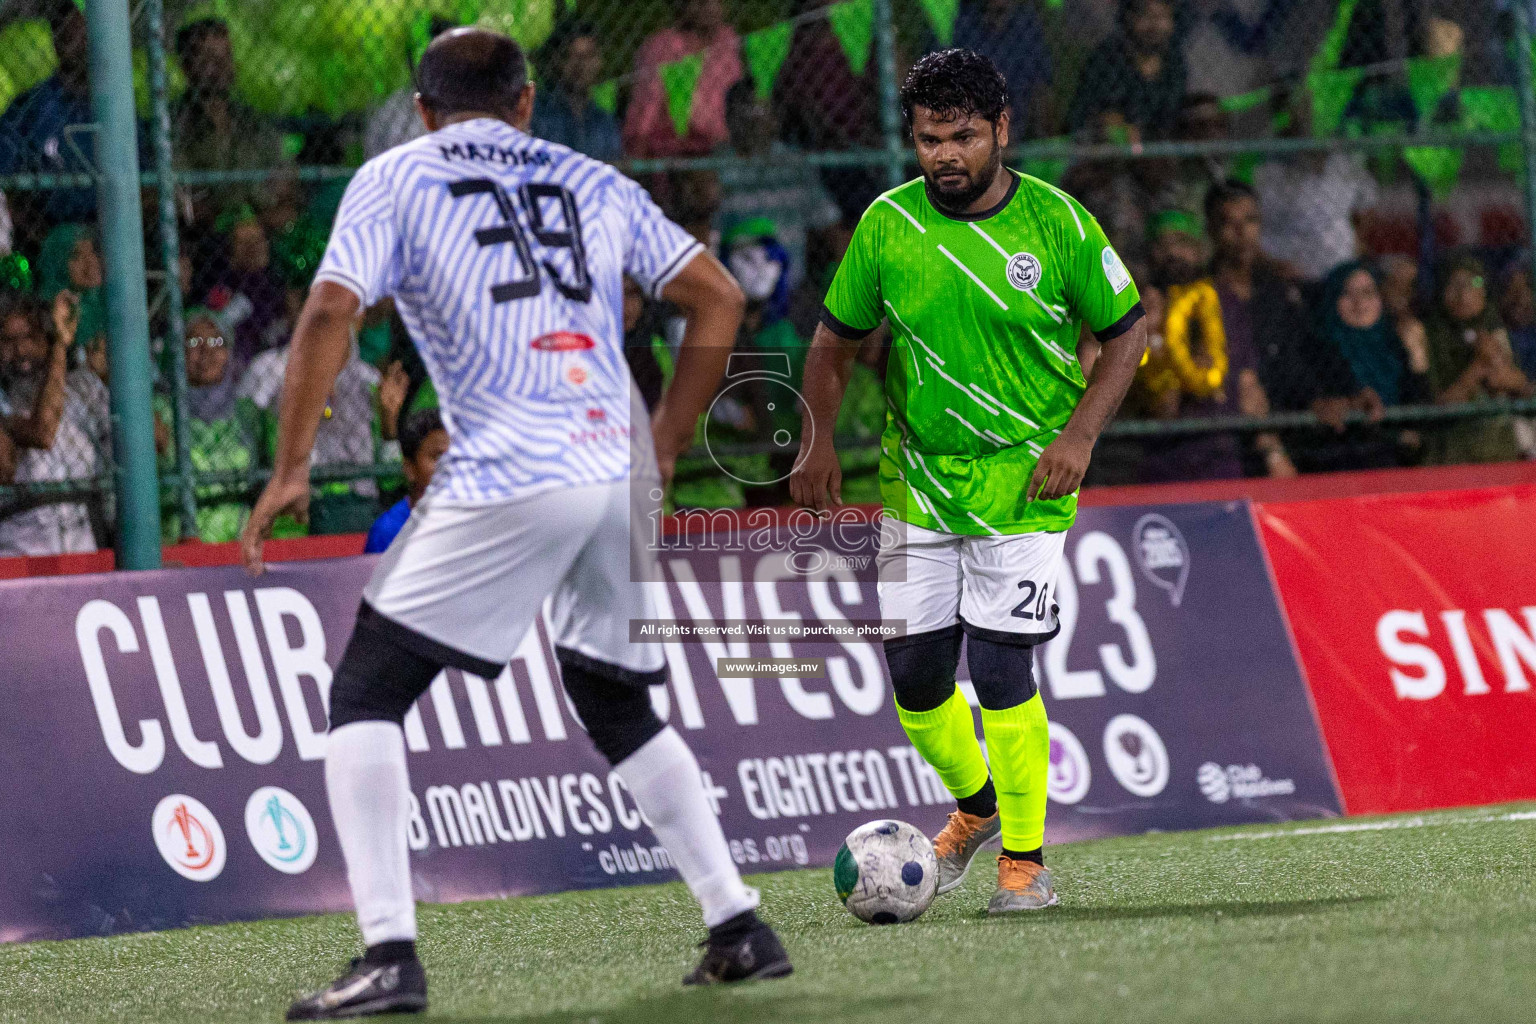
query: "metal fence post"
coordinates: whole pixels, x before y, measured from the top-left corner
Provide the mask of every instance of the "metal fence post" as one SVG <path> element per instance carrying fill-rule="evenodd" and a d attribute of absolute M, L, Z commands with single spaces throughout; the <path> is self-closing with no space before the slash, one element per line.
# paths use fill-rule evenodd
<path fill-rule="evenodd" d="M 896 54 L 896 37 L 891 0 L 874 0 L 875 30 L 874 40 L 882 137 L 887 154 L 887 187 L 895 187 L 904 181 L 906 157 L 899 105 Z"/>
<path fill-rule="evenodd" d="M 117 519 L 117 567 L 124 569 L 158 568 L 161 562 L 159 500 L 153 424 L 151 371 L 128 0 L 91 0 L 85 6 L 88 25 L 93 113 L 98 126 L 96 155 L 99 220 L 104 262 L 109 345 L 110 393 Z"/>
<path fill-rule="evenodd" d="M 1511 5 L 1514 15 L 1515 59 L 1517 75 L 1522 151 L 1524 159 L 1525 195 L 1528 240 L 1536 244 L 1536 97 L 1532 63 L 1532 25 L 1530 9 L 1526 0 L 1517 0 Z M 1536 261 L 1532 261 L 1531 272 L 1536 288 Z"/>
<path fill-rule="evenodd" d="M 152 108 L 151 132 L 153 139 L 157 181 L 158 215 L 161 255 L 166 277 L 167 344 L 170 358 L 170 383 L 173 407 L 175 456 L 182 538 L 197 536 L 196 505 L 190 453 L 190 428 L 188 419 L 184 344 L 184 308 L 179 276 L 179 238 L 175 202 L 175 181 L 172 156 L 170 119 L 168 105 L 163 0 L 146 0 L 144 9 L 148 28 L 147 49 Z"/>

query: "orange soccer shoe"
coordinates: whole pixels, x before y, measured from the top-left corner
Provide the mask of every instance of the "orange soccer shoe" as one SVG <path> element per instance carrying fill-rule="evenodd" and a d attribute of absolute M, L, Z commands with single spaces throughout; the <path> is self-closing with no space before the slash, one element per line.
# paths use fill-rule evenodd
<path fill-rule="evenodd" d="M 932 841 L 938 862 L 938 894 L 946 893 L 958 887 L 964 879 L 976 854 L 984 847 L 999 841 L 1001 825 L 998 813 L 985 818 L 969 814 L 957 809 L 951 813 L 945 826 Z"/>
<path fill-rule="evenodd" d="M 998 887 L 988 906 L 989 915 L 1041 909 L 1058 904 L 1052 884 L 1050 869 L 1030 861 L 1016 860 L 999 854 L 998 861 Z"/>

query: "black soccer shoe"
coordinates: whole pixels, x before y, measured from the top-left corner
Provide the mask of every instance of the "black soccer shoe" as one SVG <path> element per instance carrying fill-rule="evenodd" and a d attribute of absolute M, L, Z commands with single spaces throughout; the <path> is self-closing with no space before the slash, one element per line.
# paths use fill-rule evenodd
<path fill-rule="evenodd" d="M 426 976 L 420 961 L 414 958 L 381 964 L 365 962 L 361 957 L 351 961 L 347 972 L 326 988 L 293 1002 L 286 1015 L 287 1021 L 344 1019 L 381 1014 L 423 1012 L 427 1006 Z"/>
<path fill-rule="evenodd" d="M 789 975 L 793 969 L 784 947 L 772 929 L 749 911 L 750 919 L 735 929 L 713 929 L 711 937 L 700 944 L 706 950 L 700 964 L 682 980 L 684 985 L 704 985 L 725 984 L 750 980 L 778 978 Z"/>

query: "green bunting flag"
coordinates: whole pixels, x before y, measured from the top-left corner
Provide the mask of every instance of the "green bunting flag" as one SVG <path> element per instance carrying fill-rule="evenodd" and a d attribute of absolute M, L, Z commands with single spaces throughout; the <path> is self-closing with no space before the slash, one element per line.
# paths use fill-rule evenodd
<path fill-rule="evenodd" d="M 743 52 L 747 66 L 754 80 L 756 94 L 761 101 L 766 101 L 771 95 L 779 72 L 788 54 L 795 25 L 787 20 L 749 34 L 743 38 Z"/>
<path fill-rule="evenodd" d="M 1310 68 L 1312 72 L 1327 71 L 1336 68 L 1342 56 L 1343 49 L 1353 16 L 1359 0 L 1340 0 L 1335 19 L 1318 51 L 1313 57 Z"/>
<path fill-rule="evenodd" d="M 1436 199 L 1443 199 L 1456 185 L 1463 159 L 1463 150 L 1450 147 L 1405 147 L 1403 151 L 1404 160 L 1426 185 Z"/>
<path fill-rule="evenodd" d="M 951 46 L 954 35 L 954 25 L 958 14 L 959 0 L 920 0 L 923 9 L 938 41 L 944 46 Z"/>
<path fill-rule="evenodd" d="M 829 24 L 840 44 L 855 75 L 863 76 L 868 63 L 873 36 L 873 0 L 847 0 L 827 8 Z"/>
<path fill-rule="evenodd" d="M 659 73 L 666 97 L 668 113 L 672 121 L 675 133 L 679 137 L 686 136 L 690 122 L 696 86 L 702 73 L 703 54 L 693 54 L 676 61 L 660 65 Z"/>
<path fill-rule="evenodd" d="M 1470 132 L 1511 133 L 1520 131 L 1521 124 L 1517 97 L 1514 87 L 1464 87 L 1459 92 L 1463 129 Z M 1505 173 L 1518 174 L 1523 170 L 1523 157 L 1520 143 L 1512 142 L 1498 146 L 1498 165 Z"/>
<path fill-rule="evenodd" d="M 1442 100 L 1458 83 L 1461 66 L 1461 54 L 1457 52 L 1434 58 L 1412 58 L 1407 61 L 1407 77 L 1409 90 L 1421 122 L 1427 122 L 1432 119 Z"/>
<path fill-rule="evenodd" d="M 611 116 L 615 114 L 617 108 L 618 92 L 618 82 L 614 80 L 609 80 L 593 86 L 589 94 L 592 102 L 600 109 Z"/>
<path fill-rule="evenodd" d="M 1264 104 L 1271 99 L 1273 92 L 1272 87 L 1262 87 L 1248 92 L 1222 97 L 1218 100 L 1218 105 L 1221 110 L 1227 113 L 1242 113 Z"/>
<path fill-rule="evenodd" d="M 1331 136 L 1337 132 L 1345 110 L 1363 76 L 1363 68 L 1350 68 L 1341 70 L 1314 71 L 1307 76 L 1307 84 L 1312 100 L 1312 132 L 1315 137 Z"/>

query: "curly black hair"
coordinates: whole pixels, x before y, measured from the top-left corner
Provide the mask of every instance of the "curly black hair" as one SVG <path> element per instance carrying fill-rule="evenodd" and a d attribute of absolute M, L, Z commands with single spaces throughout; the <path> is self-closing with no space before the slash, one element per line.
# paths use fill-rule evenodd
<path fill-rule="evenodd" d="M 914 108 L 921 105 L 943 120 L 977 115 L 995 125 L 1010 102 L 1007 80 L 989 58 L 973 50 L 953 48 L 930 53 L 919 59 L 911 68 L 900 91 L 900 100 L 907 131 L 912 130 Z"/>

